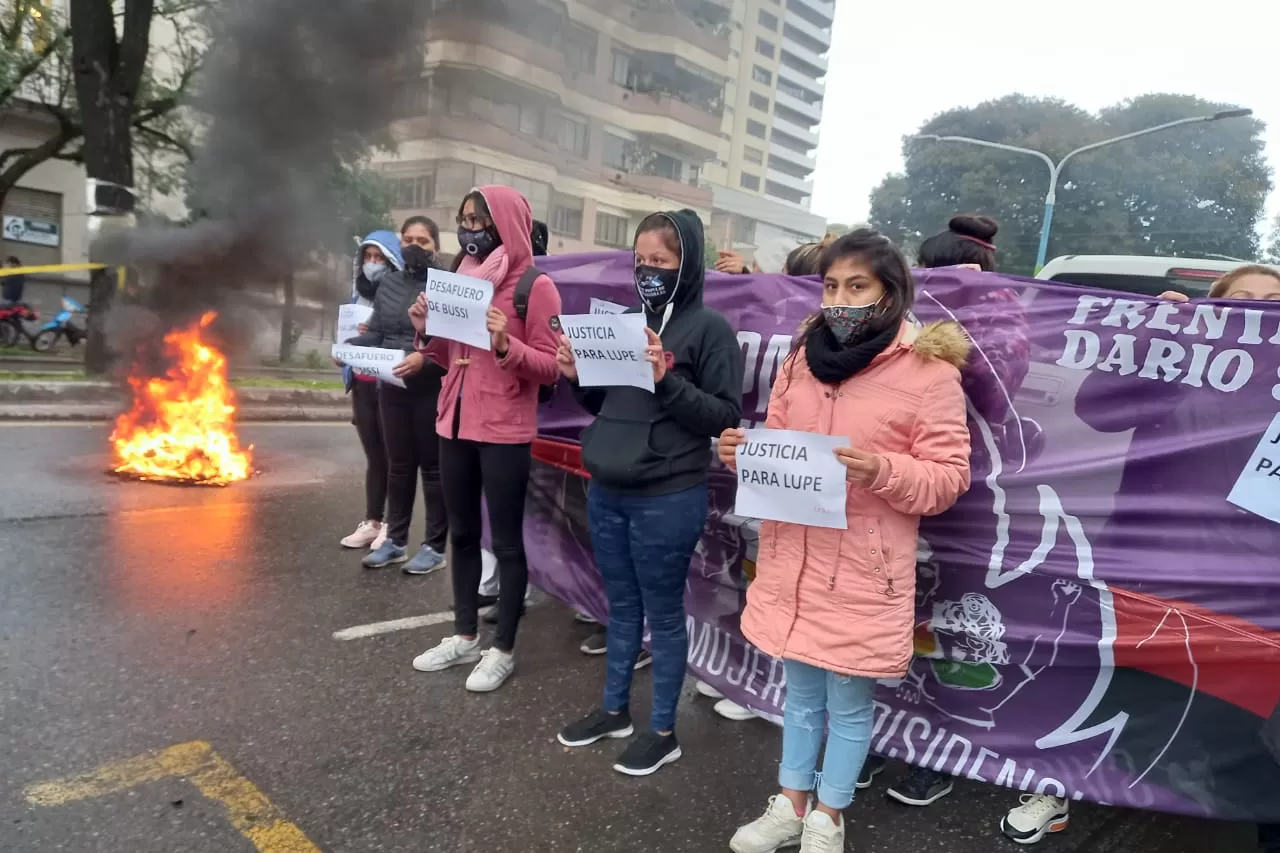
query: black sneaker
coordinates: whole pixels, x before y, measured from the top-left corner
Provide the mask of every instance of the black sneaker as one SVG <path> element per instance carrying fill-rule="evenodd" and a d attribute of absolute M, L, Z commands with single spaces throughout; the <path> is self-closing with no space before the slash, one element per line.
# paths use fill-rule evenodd
<path fill-rule="evenodd" d="M 595 631 L 584 640 L 580 646 L 580 650 L 583 654 L 593 656 L 603 655 L 607 653 L 607 635 L 606 630 L 602 627 Z"/>
<path fill-rule="evenodd" d="M 907 777 L 889 788 L 887 795 L 893 799 L 906 805 L 921 807 L 928 806 L 950 794 L 953 789 L 952 777 L 926 768 L 915 768 Z"/>
<path fill-rule="evenodd" d="M 597 710 L 583 719 L 567 726 L 556 737 L 562 745 L 569 747 L 581 747 L 590 745 L 605 739 L 620 739 L 630 737 L 634 731 L 629 713 L 625 711 L 614 715 L 603 710 Z"/>
<path fill-rule="evenodd" d="M 881 773 L 885 767 L 885 759 L 875 756 L 868 756 L 861 770 L 856 786 L 857 790 L 864 790 L 872 786 L 875 777 Z"/>
<path fill-rule="evenodd" d="M 482 620 L 485 624 L 496 625 L 498 621 L 499 610 L 496 603 L 487 607 L 482 616 Z M 526 605 L 522 604 L 520 612 L 522 618 L 526 613 Z"/>
<path fill-rule="evenodd" d="M 636 739 L 623 752 L 613 766 L 614 770 L 625 775 L 637 777 L 649 776 L 664 766 L 678 760 L 682 754 L 680 747 L 674 734 L 662 735 L 648 731 Z"/>

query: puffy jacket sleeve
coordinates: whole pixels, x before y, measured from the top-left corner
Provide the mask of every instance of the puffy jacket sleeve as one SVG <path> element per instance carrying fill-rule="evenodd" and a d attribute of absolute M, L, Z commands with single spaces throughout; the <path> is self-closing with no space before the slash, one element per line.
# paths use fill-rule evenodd
<path fill-rule="evenodd" d="M 553 325 L 553 319 L 561 313 L 561 297 L 553 281 L 545 274 L 535 281 L 530 293 L 526 319 L 524 341 L 513 335 L 508 335 L 509 347 L 506 356 L 498 361 L 500 367 L 517 374 L 522 378 L 540 385 L 551 385 L 558 381 L 560 374 L 556 358 L 559 342 L 558 324 Z"/>
<path fill-rule="evenodd" d="M 660 403 L 680 425 L 694 434 L 717 438 L 725 429 L 740 425 L 742 413 L 743 358 L 736 336 L 726 320 L 720 314 L 712 314 L 696 362 L 697 380 L 696 384 L 685 379 L 673 371 L 668 371 L 655 387 L 655 393 Z"/>
<path fill-rule="evenodd" d="M 937 515 L 950 508 L 970 486 L 970 436 L 967 428 L 965 399 L 958 372 L 952 369 L 946 376 L 932 383 L 925 391 L 913 425 L 910 453 L 886 453 L 880 473 L 870 489 L 900 513 L 919 516 Z"/>

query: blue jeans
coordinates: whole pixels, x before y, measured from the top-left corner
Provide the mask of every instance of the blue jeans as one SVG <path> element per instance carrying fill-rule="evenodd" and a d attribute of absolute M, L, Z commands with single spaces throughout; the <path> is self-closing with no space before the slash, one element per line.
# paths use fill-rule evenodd
<path fill-rule="evenodd" d="M 654 732 L 672 731 L 686 668 L 688 641 L 683 601 L 690 562 L 706 520 L 709 493 L 705 483 L 671 495 L 639 496 L 617 493 L 592 483 L 588 496 L 588 515 L 595 559 L 603 580 L 608 603 L 607 673 L 603 708 L 609 712 L 628 710 L 635 664 L 642 649 L 644 623 L 649 623 L 653 662 L 653 706 L 650 727 Z"/>
<path fill-rule="evenodd" d="M 857 781 L 869 751 L 874 721 L 873 695 L 876 681 L 868 678 L 844 676 L 793 660 L 785 660 L 786 688 L 783 735 L 783 751 L 779 774 L 780 787 L 803 792 L 816 791 L 820 803 L 834 809 L 845 809 L 852 803 Z M 820 754 L 823 750 L 824 732 L 829 728 L 821 774 L 817 771 Z"/>

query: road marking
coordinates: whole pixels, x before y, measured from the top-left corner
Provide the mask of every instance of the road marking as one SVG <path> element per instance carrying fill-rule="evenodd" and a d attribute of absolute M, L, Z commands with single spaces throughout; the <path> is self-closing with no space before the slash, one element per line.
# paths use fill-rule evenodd
<path fill-rule="evenodd" d="M 231 824 L 262 853 L 320 853 L 319 848 L 294 824 L 250 781 L 239 774 L 205 742 L 194 741 L 132 758 L 111 762 L 83 775 L 32 785 L 25 790 L 27 801 L 33 805 L 51 807 L 114 794 L 148 783 L 171 777 L 180 777 L 191 783 L 205 797 L 222 805 Z"/>
<path fill-rule="evenodd" d="M 343 641 L 365 638 L 398 631 L 408 630 L 451 622 L 454 618 L 454 613 L 450 611 L 362 625 L 344 629 L 334 632 L 333 639 Z"/>

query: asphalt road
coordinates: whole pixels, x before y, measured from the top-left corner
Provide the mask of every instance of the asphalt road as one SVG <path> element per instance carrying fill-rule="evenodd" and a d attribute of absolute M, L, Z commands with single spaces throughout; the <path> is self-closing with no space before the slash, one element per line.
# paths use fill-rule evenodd
<path fill-rule="evenodd" d="M 779 734 L 767 722 L 726 723 L 690 692 L 678 718 L 685 759 L 647 780 L 625 779 L 608 769 L 617 746 L 569 752 L 553 741 L 559 726 L 596 702 L 604 664 L 576 652 L 583 633 L 557 602 L 539 601 L 524 624 L 516 677 L 496 695 L 478 696 L 464 692 L 465 670 L 426 676 L 411 669 L 411 658 L 449 632 L 448 622 L 349 641 L 334 640 L 334 631 L 387 620 L 448 612 L 448 577 L 410 579 L 395 571 L 366 572 L 335 544 L 360 516 L 360 452 L 347 425 L 282 425 L 246 428 L 265 473 L 252 482 L 215 491 L 121 482 L 105 476 L 105 426 L 0 424 L 3 486 L 0 500 L 0 851 L 103 853 L 313 853 L 561 851 L 591 853 L 724 850 L 735 825 L 754 816 L 773 789 Z M 922 812 L 889 804 L 878 785 L 849 811 L 850 851 L 982 853 L 1020 849 L 998 836 L 997 820 L 1017 798 L 1009 792 L 964 782 L 953 796 Z M 1248 853 L 1250 828 L 1080 805 L 1067 832 L 1042 842 L 1037 850 L 1141 853 Z M 636 707 L 647 708 L 648 678 L 640 675 Z"/>

